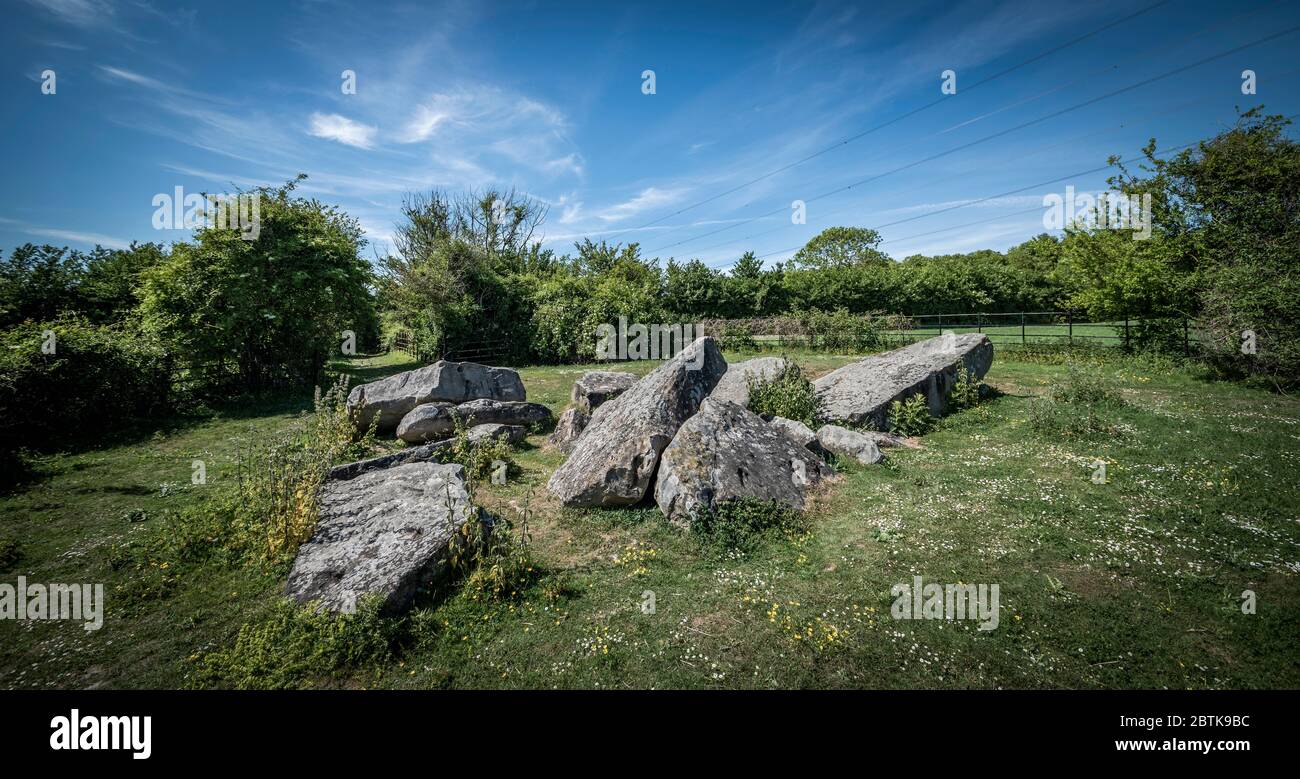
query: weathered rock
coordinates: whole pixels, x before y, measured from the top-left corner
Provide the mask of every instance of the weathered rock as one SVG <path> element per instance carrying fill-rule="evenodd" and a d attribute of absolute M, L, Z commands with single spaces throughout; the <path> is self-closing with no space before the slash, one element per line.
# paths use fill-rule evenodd
<path fill-rule="evenodd" d="M 377 429 L 382 432 L 392 431 L 404 416 L 419 405 L 437 401 L 460 403 L 481 398 L 503 401 L 525 401 L 526 393 L 518 373 L 512 369 L 486 366 L 475 363 L 439 361 L 429 366 L 397 374 L 375 382 L 358 385 L 350 392 L 346 407 L 355 414 L 359 427 L 368 427 L 374 418 L 378 418 Z"/>
<path fill-rule="evenodd" d="M 301 603 L 316 602 L 326 611 L 352 613 L 361 597 L 375 593 L 382 599 L 385 612 L 394 613 L 408 608 L 418 589 L 439 579 L 447 571 L 449 551 L 466 521 L 485 521 L 486 516 L 471 504 L 466 488 L 464 468 L 457 464 L 411 463 L 364 473 L 348 481 L 327 481 L 321 489 L 319 522 L 310 540 L 300 547 L 284 592 Z"/>
<path fill-rule="evenodd" d="M 589 423 L 590 416 L 579 408 L 571 408 L 562 412 L 551 435 L 548 439 L 548 443 L 566 453 L 571 451 L 578 438 Z"/>
<path fill-rule="evenodd" d="M 709 509 L 724 501 L 746 498 L 776 502 L 798 510 L 804 510 L 808 490 L 833 473 L 817 456 L 788 435 L 781 426 L 769 423 L 735 403 L 709 398 L 703 402 L 698 413 L 684 423 L 662 455 L 655 490 L 655 500 L 666 517 L 677 524 L 687 524 L 698 511 Z"/>
<path fill-rule="evenodd" d="M 495 423 L 486 423 L 473 426 L 467 431 L 466 436 L 469 443 L 475 446 L 490 442 L 501 441 L 511 445 L 522 442 L 526 437 L 528 429 L 519 425 L 510 425 Z"/>
<path fill-rule="evenodd" d="M 726 373 L 718 383 L 709 397 L 735 403 L 748 409 L 749 390 L 748 385 L 750 380 L 770 380 L 784 370 L 786 363 L 785 359 L 780 357 L 761 357 L 730 365 Z"/>
<path fill-rule="evenodd" d="M 402 417 L 396 428 L 396 437 L 409 443 L 418 443 L 445 438 L 455 430 L 455 422 L 454 413 L 457 405 L 447 402 L 421 404 Z"/>
<path fill-rule="evenodd" d="M 874 431 L 860 431 L 860 434 L 872 440 L 881 448 L 898 447 L 916 449 L 921 448 L 919 443 L 912 439 L 889 433 Z"/>
<path fill-rule="evenodd" d="M 777 416 L 767 418 L 768 423 L 775 426 L 798 443 L 799 445 L 814 451 L 820 451 L 820 446 L 817 442 L 817 437 L 813 430 L 801 422 Z"/>
<path fill-rule="evenodd" d="M 863 464 L 876 464 L 884 459 L 876 440 L 862 433 L 835 425 L 825 425 L 816 432 L 816 440 L 825 451 L 844 457 L 850 457 Z"/>
<path fill-rule="evenodd" d="M 422 404 L 403 417 L 396 430 L 396 437 L 411 444 L 442 438 L 454 433 L 457 416 L 466 427 L 489 424 L 524 426 L 550 419 L 551 413 L 545 405 L 535 403 L 479 399 L 456 405 L 441 403 Z"/>
<path fill-rule="evenodd" d="M 711 337 L 699 339 L 657 368 L 621 395 L 597 408 L 569 458 L 559 467 L 548 482 L 548 489 L 567 506 L 617 506 L 634 504 L 644 498 L 652 482 L 660 454 L 687 419 L 693 416 L 727 368 L 716 342 Z"/>
<path fill-rule="evenodd" d="M 623 393 L 638 381 L 639 377 L 631 373 L 607 371 L 592 371 L 583 374 L 574 384 L 571 394 L 571 403 L 589 415 L 602 404 Z"/>
<path fill-rule="evenodd" d="M 467 427 L 484 424 L 500 424 L 525 427 L 552 419 L 551 411 L 547 406 L 538 403 L 503 401 L 487 399 L 479 399 L 457 405 L 455 411 Z"/>
<path fill-rule="evenodd" d="M 941 416 L 961 368 L 972 372 L 980 379 L 986 374 L 993 360 L 993 346 L 988 337 L 979 333 L 941 336 L 912 344 L 904 348 L 872 356 L 840 368 L 814 381 L 814 386 L 823 403 L 823 412 L 827 419 L 861 426 L 871 421 L 878 430 L 887 429 L 889 404 L 916 394 L 924 394 L 932 415 Z"/>

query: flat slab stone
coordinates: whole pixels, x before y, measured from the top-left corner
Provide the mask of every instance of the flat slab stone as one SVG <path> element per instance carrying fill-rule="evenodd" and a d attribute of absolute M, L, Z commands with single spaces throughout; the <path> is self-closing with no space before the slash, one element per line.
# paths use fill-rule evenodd
<path fill-rule="evenodd" d="M 781 426 L 772 424 L 734 403 L 707 398 L 698 413 L 684 423 L 662 455 L 655 490 L 656 503 L 667 518 L 676 524 L 687 525 L 697 512 L 708 510 L 725 501 L 746 498 L 776 502 L 797 510 L 805 509 L 807 492 L 833 473 L 818 456 L 789 435 Z"/>
<path fill-rule="evenodd" d="M 644 499 L 651 486 L 661 453 L 685 421 L 692 416 L 726 370 L 726 364 L 715 341 L 709 337 L 702 337 L 661 365 L 622 394 L 598 407 L 567 460 L 557 469 L 548 482 L 548 489 L 566 506 L 594 507 L 632 505 Z"/>
<path fill-rule="evenodd" d="M 748 409 L 749 392 L 748 385 L 750 380 L 770 380 L 786 368 L 786 360 L 780 357 L 761 357 L 729 365 L 726 373 L 718 383 L 710 397 L 735 403 Z"/>
<path fill-rule="evenodd" d="M 591 371 L 583 374 L 574 384 L 570 399 L 572 404 L 589 415 L 602 404 L 618 396 L 635 384 L 641 378 L 631 373 L 610 371 Z"/>
<path fill-rule="evenodd" d="M 957 379 L 959 370 L 963 368 L 981 379 L 987 373 L 993 361 L 993 345 L 986 335 L 976 333 L 941 336 L 912 344 L 904 348 L 872 356 L 840 368 L 814 381 L 814 387 L 823 402 L 823 414 L 827 420 L 861 426 L 872 424 L 879 430 L 888 430 L 888 410 L 891 403 L 918 394 L 925 395 L 932 416 L 941 416 L 946 406 L 948 396 Z"/>
<path fill-rule="evenodd" d="M 372 594 L 380 596 L 386 613 L 399 613 L 409 607 L 418 590 L 438 580 L 448 571 L 450 550 L 465 522 L 484 520 L 484 515 L 470 503 L 463 467 L 456 464 L 408 463 L 380 470 L 367 471 L 349 480 L 326 482 L 321 489 L 319 522 L 310 540 L 300 547 L 285 588 L 285 594 L 301 603 L 318 603 L 320 608 L 331 612 L 352 613 L 361 597 Z"/>
<path fill-rule="evenodd" d="M 394 375 L 381 380 L 355 386 L 350 392 L 347 407 L 362 428 L 368 427 L 373 419 L 378 419 L 377 430 L 385 433 L 393 431 L 404 416 L 419 405 L 438 401 L 458 404 L 481 398 L 503 401 L 526 401 L 525 388 L 517 372 L 509 368 L 485 366 L 477 363 L 438 361 L 432 365 Z"/>

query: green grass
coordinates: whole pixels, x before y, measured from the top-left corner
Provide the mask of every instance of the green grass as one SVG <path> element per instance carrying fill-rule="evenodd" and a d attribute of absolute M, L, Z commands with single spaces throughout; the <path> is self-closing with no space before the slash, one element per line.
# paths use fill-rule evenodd
<path fill-rule="evenodd" d="M 533 435 L 517 457 L 523 474 L 504 486 L 477 485 L 476 500 L 503 514 L 528 504 L 537 582 L 514 600 L 486 602 L 462 590 L 416 609 L 390 662 L 296 683 L 376 687 L 1118 687 L 1223 688 L 1300 686 L 1296 625 L 1300 623 L 1300 401 L 1125 359 L 1097 367 L 1122 394 L 1114 435 L 1086 440 L 1050 438 L 1029 429 L 1029 404 L 1067 372 L 1063 366 L 1011 361 L 1000 355 L 986 381 L 1001 394 L 943 421 L 918 450 L 890 450 L 884 466 L 849 467 L 814 503 L 807 532 L 787 532 L 743 555 L 726 555 L 667 525 L 653 507 L 613 511 L 564 511 L 543 488 L 561 458 Z M 0 540 L 17 539 L 17 559 L 0 569 L 0 581 L 106 582 L 109 601 L 105 628 L 88 634 L 77 623 L 0 621 L 0 677 L 4 687 L 171 687 L 183 685 L 197 655 L 232 645 L 240 626 L 274 620 L 284 571 L 208 563 L 169 571 L 113 568 L 114 550 L 166 529 L 174 511 L 209 499 L 228 477 L 239 441 L 283 429 L 311 402 L 298 401 L 162 423 L 101 449 L 39 459 L 39 479 L 0 499 Z M 1000 626 L 983 633 L 971 622 L 892 620 L 890 587 L 918 575 L 928 582 L 998 583 L 1001 594 Z M 581 366 L 523 368 L 529 398 L 561 410 Z M 850 355 L 795 354 L 813 377 L 853 359 Z M 351 365 L 371 377 L 403 368 L 396 355 Z M 191 460 L 207 461 L 209 484 L 190 486 Z M 1241 613 L 1241 592 L 1257 593 L 1258 614 Z M 1098 458 L 1107 462 L 1106 484 L 1092 481 Z M 613 367 L 644 374 L 653 365 L 635 363 Z M 642 610 L 648 592 L 654 593 L 654 614 Z"/>

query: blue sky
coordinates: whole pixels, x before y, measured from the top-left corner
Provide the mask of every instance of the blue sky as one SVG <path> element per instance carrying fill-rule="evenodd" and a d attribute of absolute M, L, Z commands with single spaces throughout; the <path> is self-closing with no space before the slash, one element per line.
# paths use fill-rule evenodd
<path fill-rule="evenodd" d="M 839 224 L 879 227 L 891 256 L 1006 248 L 1042 231 L 1043 194 L 1104 189 L 1106 174 L 1071 175 L 1104 165 L 1109 154 L 1133 157 L 1152 135 L 1165 147 L 1196 141 L 1232 124 L 1236 107 L 1264 104 L 1271 114 L 1300 112 L 1299 32 L 1294 32 L 1077 109 L 1073 106 L 1300 25 L 1300 5 L 1291 1 L 1219 3 L 1173 0 L 1062 50 L 1038 56 L 1144 8 L 1151 2 L 796 3 L 502 3 L 229 2 L 216 5 L 122 0 L 5 0 L 7 25 L 0 35 L 4 185 L 0 195 L 0 249 L 29 241 L 78 247 L 186 239 L 188 232 L 153 229 L 154 195 L 174 192 L 226 192 L 309 174 L 302 192 L 340 206 L 360 220 L 375 252 L 385 252 L 403 195 L 412 191 L 514 188 L 549 204 L 545 244 L 564 253 L 582 236 L 639 242 L 648 256 L 695 258 L 725 269 L 746 249 L 777 262 L 825 227 Z M 955 70 L 957 94 L 941 95 L 941 72 Z M 1241 94 L 1244 69 L 1257 72 L 1257 95 Z M 807 202 L 807 224 L 791 224 L 790 204 Z M 42 94 L 42 73 L 55 70 L 57 92 Z M 343 70 L 356 73 L 356 95 L 341 90 Z M 936 104 L 867 135 L 861 133 L 938 100 Z M 643 94 L 642 72 L 655 72 L 655 94 Z M 1039 59 L 986 83 L 979 82 L 1035 57 Z M 969 205 L 965 203 L 1028 187 L 1019 193 Z"/>

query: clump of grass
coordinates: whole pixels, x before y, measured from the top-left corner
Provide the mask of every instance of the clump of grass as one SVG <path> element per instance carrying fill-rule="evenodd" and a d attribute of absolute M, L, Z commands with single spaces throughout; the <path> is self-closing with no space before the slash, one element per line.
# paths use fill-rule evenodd
<path fill-rule="evenodd" d="M 782 504 L 747 498 L 720 502 L 711 508 L 701 509 L 690 520 L 690 531 L 705 549 L 718 553 L 749 553 L 777 537 L 789 537 L 806 531 L 808 524 L 806 516 Z"/>
<path fill-rule="evenodd" d="M 1113 434 L 1115 429 L 1114 412 L 1124 405 L 1122 397 L 1100 375 L 1072 368 L 1064 378 L 1053 384 L 1047 396 L 1034 400 L 1030 406 L 1030 427 L 1038 433 L 1052 437 L 1079 438 Z"/>
<path fill-rule="evenodd" d="M 532 495 L 531 490 L 519 512 L 520 521 L 517 525 L 506 516 L 492 516 L 488 522 L 473 521 L 462 526 L 460 539 L 451 558 L 452 571 L 465 575 L 462 588 L 470 599 L 497 601 L 516 598 L 536 581 L 537 573 L 531 550 L 531 532 L 529 528 Z"/>
<path fill-rule="evenodd" d="M 890 406 L 889 419 L 889 431 L 895 434 L 908 437 L 923 435 L 934 427 L 935 419 L 931 416 L 926 398 L 922 395 L 917 394 L 909 397 L 902 401 L 895 400 Z"/>
<path fill-rule="evenodd" d="M 440 461 L 446 463 L 457 463 L 463 466 L 469 479 L 485 480 L 490 478 L 500 462 L 505 464 L 507 477 L 518 474 L 520 470 L 513 458 L 512 446 L 504 440 L 498 439 L 474 444 L 469 440 L 467 429 L 459 416 L 453 416 L 455 427 L 454 440 L 451 446 L 439 456 Z"/>
<path fill-rule="evenodd" d="M 378 671 L 392 659 L 394 648 L 405 628 L 405 620 L 382 616 L 382 599 L 372 596 L 361 600 L 353 614 L 332 614 L 301 607 L 288 600 L 278 600 L 267 617 L 244 625 L 232 646 L 190 656 L 186 684 L 190 688 L 287 689 L 310 687 L 321 681 L 340 678 L 368 668 Z"/>
<path fill-rule="evenodd" d="M 266 560 L 275 561 L 292 555 L 314 532 L 318 511 L 318 492 L 330 467 L 343 461 L 359 459 L 372 449 L 374 427 L 359 434 L 354 419 L 347 409 L 348 377 L 342 376 L 324 394 L 317 388 L 312 411 L 298 428 L 264 445 L 252 446 L 240 454 L 238 465 L 235 510 L 235 522 L 244 543 L 250 548 L 259 551 Z"/>
<path fill-rule="evenodd" d="M 786 358 L 783 369 L 771 378 L 748 377 L 749 409 L 756 414 L 778 416 L 798 421 L 815 429 L 821 416 L 821 402 L 812 383 L 797 363 Z"/>

